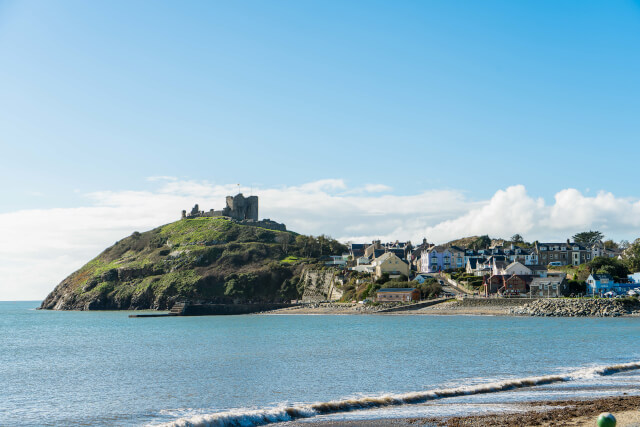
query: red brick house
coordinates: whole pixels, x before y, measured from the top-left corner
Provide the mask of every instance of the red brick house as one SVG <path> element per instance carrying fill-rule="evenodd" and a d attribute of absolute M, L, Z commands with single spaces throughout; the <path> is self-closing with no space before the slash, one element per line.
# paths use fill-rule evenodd
<path fill-rule="evenodd" d="M 504 296 L 514 296 L 527 294 L 529 291 L 529 286 L 535 276 L 531 275 L 517 275 L 500 275 L 484 276 L 483 284 L 484 286 L 484 295 L 487 297 L 493 294 L 498 294 Z"/>
<path fill-rule="evenodd" d="M 498 288 L 498 293 L 504 296 L 513 296 L 524 295 L 529 292 L 529 285 L 533 279 L 534 276 L 523 276 L 514 274 L 512 276 L 504 278 L 504 284 L 499 290 Z"/>
<path fill-rule="evenodd" d="M 504 286 L 504 275 L 493 275 L 489 276 L 485 275 L 483 278 L 484 291 L 484 295 L 487 297 L 492 294 L 496 294 L 501 287 Z"/>

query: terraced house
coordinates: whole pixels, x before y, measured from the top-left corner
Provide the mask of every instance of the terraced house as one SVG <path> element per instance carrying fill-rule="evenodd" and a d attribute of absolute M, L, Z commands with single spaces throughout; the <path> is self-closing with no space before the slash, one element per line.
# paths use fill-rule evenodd
<path fill-rule="evenodd" d="M 421 257 L 421 265 L 420 272 L 427 273 L 432 273 L 447 270 L 452 268 L 452 255 L 448 248 L 441 246 L 435 246 L 422 251 Z"/>
<path fill-rule="evenodd" d="M 376 279 L 380 278 L 384 273 L 388 274 L 390 278 L 397 278 L 401 276 L 409 276 L 410 272 L 409 269 L 409 265 L 402 260 L 392 252 L 386 252 L 372 262 L 374 273 Z"/>
<path fill-rule="evenodd" d="M 466 265 L 466 260 L 465 256 L 466 252 L 465 249 L 461 248 L 457 246 L 450 246 L 448 249 L 451 254 L 451 268 L 464 268 Z"/>
<path fill-rule="evenodd" d="M 534 250 L 537 254 L 538 262 L 543 265 L 547 265 L 553 262 L 562 265 L 572 265 L 576 266 L 591 261 L 592 257 L 592 253 L 590 249 L 582 245 L 575 243 L 571 243 L 568 239 L 566 243 L 540 243 L 536 242 Z"/>

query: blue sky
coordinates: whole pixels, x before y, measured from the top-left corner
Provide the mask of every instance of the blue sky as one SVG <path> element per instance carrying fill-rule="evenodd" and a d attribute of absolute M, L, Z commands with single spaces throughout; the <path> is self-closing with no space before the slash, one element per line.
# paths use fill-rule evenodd
<path fill-rule="evenodd" d="M 490 197 L 498 188 L 523 183 L 531 193 L 549 200 L 562 188 L 613 191 L 618 197 L 637 196 L 636 161 L 640 152 L 638 121 L 640 114 L 640 9 L 637 2 L 538 1 L 428 2 L 323 1 L 319 2 L 164 2 L 120 1 L 0 2 L 0 145 L 0 178 L 3 183 L 0 213 L 16 208 L 75 206 L 80 194 L 90 191 L 147 188 L 146 176 L 167 175 L 214 182 L 277 187 L 337 177 L 355 185 L 373 181 L 388 185 L 401 195 L 440 187 L 461 190 L 479 198 Z"/>
<path fill-rule="evenodd" d="M 616 240 L 640 237 L 640 197 L 637 186 L 637 160 L 640 156 L 640 4 L 636 1 L 314 1 L 179 2 L 175 1 L 0 1 L 0 236 L 0 299 L 41 298 L 62 278 L 122 236 L 175 220 L 180 210 L 199 202 L 203 208 L 221 208 L 225 194 L 252 190 L 261 197 L 261 215 L 285 222 L 296 231 L 311 234 L 326 233 L 341 239 L 427 239 L 438 242 L 475 233 L 507 238 L 516 231 L 528 239 L 564 239 L 585 229 L 598 229 Z"/>

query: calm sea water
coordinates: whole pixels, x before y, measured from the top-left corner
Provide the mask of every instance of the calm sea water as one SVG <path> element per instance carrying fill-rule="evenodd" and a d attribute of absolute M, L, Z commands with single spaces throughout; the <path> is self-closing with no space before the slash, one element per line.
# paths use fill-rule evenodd
<path fill-rule="evenodd" d="M 344 399 L 462 387 L 533 376 L 561 375 L 585 368 L 640 361 L 640 318 L 573 319 L 454 316 L 241 316 L 128 319 L 129 312 L 66 312 L 36 311 L 37 302 L 0 302 L 0 425 L 144 425 L 189 420 L 197 425 L 195 415 L 259 413 L 275 408 Z M 607 395 L 622 393 L 640 394 L 640 370 L 630 370 L 610 375 L 580 375 L 568 381 L 495 393 L 484 393 L 406 405 L 327 414 L 306 419 L 346 419 L 469 413 L 501 408 L 510 403 L 530 400 Z"/>

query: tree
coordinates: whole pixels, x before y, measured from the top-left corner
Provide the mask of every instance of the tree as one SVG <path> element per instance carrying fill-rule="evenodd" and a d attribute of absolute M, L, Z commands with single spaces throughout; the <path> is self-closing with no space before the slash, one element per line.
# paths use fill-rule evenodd
<path fill-rule="evenodd" d="M 614 258 L 602 257 L 595 257 L 588 265 L 591 273 L 604 274 L 608 274 L 612 276 L 614 280 L 618 280 L 622 278 L 626 278 L 629 271 L 627 267 L 623 262 L 619 260 Z"/>
<path fill-rule="evenodd" d="M 603 242 L 606 249 L 616 249 L 619 247 L 617 243 L 610 239 Z"/>
<path fill-rule="evenodd" d="M 421 284 L 413 286 L 417 288 L 421 291 L 422 297 L 426 299 L 435 297 L 441 293 L 442 293 L 442 288 L 439 282 L 435 278 L 431 278 L 426 280 Z"/>
<path fill-rule="evenodd" d="M 624 262 L 627 267 L 633 272 L 640 271 L 640 238 L 634 241 L 624 252 Z"/>
<path fill-rule="evenodd" d="M 511 242 L 516 243 L 523 243 L 524 241 L 523 237 L 519 234 L 515 234 L 510 238 Z"/>
<path fill-rule="evenodd" d="M 569 292 L 574 295 L 578 294 L 582 294 L 586 293 L 586 283 L 583 281 L 575 280 L 571 280 L 568 282 L 569 288 Z"/>
<path fill-rule="evenodd" d="M 281 244 L 282 248 L 284 254 L 288 254 L 289 246 L 291 239 L 291 237 L 289 233 L 280 233 L 276 236 L 275 240 L 276 242 Z"/>
<path fill-rule="evenodd" d="M 475 250 L 480 249 L 488 248 L 491 244 L 491 239 L 488 235 L 484 235 L 479 237 L 474 241 L 470 244 L 470 248 Z"/>
<path fill-rule="evenodd" d="M 591 245 L 603 239 L 604 238 L 604 234 L 598 231 L 590 231 L 586 232 L 581 232 L 576 234 L 572 237 L 574 241 L 579 244 L 587 245 Z"/>
<path fill-rule="evenodd" d="M 624 251 L 625 250 L 630 247 L 630 242 L 627 240 L 621 240 L 618 245 L 619 249 Z"/>

